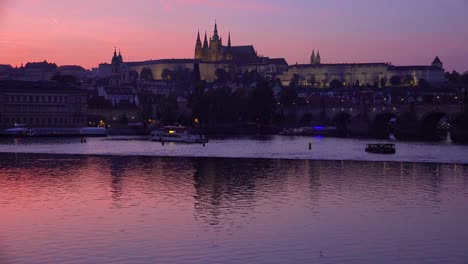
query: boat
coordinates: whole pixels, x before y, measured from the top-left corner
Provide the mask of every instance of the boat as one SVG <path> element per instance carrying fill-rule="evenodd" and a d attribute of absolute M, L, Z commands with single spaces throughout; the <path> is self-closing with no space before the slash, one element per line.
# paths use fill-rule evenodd
<path fill-rule="evenodd" d="M 335 127 L 315 126 L 313 127 L 308 127 L 290 128 L 286 128 L 282 131 L 278 133 L 279 135 L 290 136 L 321 136 L 333 134 L 336 130 L 336 128 Z"/>
<path fill-rule="evenodd" d="M 192 127 L 180 126 L 166 126 L 151 132 L 151 141 L 168 142 L 194 143 L 204 144 L 208 142 L 207 138 L 203 135 L 195 132 Z"/>
<path fill-rule="evenodd" d="M 107 129 L 98 127 L 83 127 L 81 128 L 31 128 L 28 136 L 35 137 L 107 137 Z"/>
<path fill-rule="evenodd" d="M 7 137 L 16 137 L 25 136 L 29 135 L 29 129 L 28 129 L 24 127 L 13 127 L 15 128 L 11 128 L 0 131 L 0 136 Z"/>
<path fill-rule="evenodd" d="M 382 154 L 394 154 L 396 153 L 396 149 L 395 144 L 383 144 L 377 143 L 379 144 L 367 144 L 365 150 L 365 151 L 369 153 Z"/>
<path fill-rule="evenodd" d="M 7 129 L 0 131 L 0 136 L 5 137 L 103 137 L 107 136 L 107 129 L 103 128 L 88 127 L 76 128 L 28 128 L 24 125 L 15 125 L 15 127 Z"/>

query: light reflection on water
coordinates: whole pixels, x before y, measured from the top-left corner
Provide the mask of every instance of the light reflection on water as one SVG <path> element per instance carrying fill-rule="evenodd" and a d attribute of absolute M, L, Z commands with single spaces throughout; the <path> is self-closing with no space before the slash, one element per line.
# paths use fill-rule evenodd
<path fill-rule="evenodd" d="M 8 263 L 83 263 L 110 262 L 151 263 L 461 263 L 468 261 L 468 229 L 464 228 L 468 220 L 468 166 L 453 164 L 321 161 L 261 159 L 176 158 L 18 154 L 0 154 L 0 261 Z"/>

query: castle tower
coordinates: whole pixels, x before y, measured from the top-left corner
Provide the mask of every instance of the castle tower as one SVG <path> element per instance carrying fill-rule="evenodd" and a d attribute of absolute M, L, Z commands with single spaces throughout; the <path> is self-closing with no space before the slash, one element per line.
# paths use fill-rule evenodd
<path fill-rule="evenodd" d="M 310 64 L 315 64 L 315 57 L 316 59 L 315 54 L 315 49 L 314 51 L 313 49 L 312 54 L 310 58 Z"/>
<path fill-rule="evenodd" d="M 118 61 L 119 63 L 123 63 L 123 55 L 122 57 L 120 49 L 119 47 Z"/>
<path fill-rule="evenodd" d="M 443 64 L 439 57 L 437 56 L 432 63 L 432 66 L 435 67 L 442 69 L 443 69 Z"/>
<path fill-rule="evenodd" d="M 202 43 L 200 37 L 199 31 L 198 31 L 196 43 L 195 48 L 195 59 L 203 59 L 203 50 Z"/>
<path fill-rule="evenodd" d="M 231 40 L 230 33 L 229 31 L 228 38 L 228 45 L 227 47 L 225 59 L 229 61 L 231 61 L 233 58 L 231 46 Z"/>
<path fill-rule="evenodd" d="M 222 39 L 220 38 L 218 34 L 217 24 L 215 21 L 213 37 L 211 39 L 210 37 L 209 56 L 209 60 L 213 62 L 223 60 L 223 57 L 221 53 L 222 43 Z"/>
<path fill-rule="evenodd" d="M 205 60 L 209 60 L 209 46 L 207 37 L 207 33 L 205 32 L 204 40 L 202 50 L 202 59 Z"/>
<path fill-rule="evenodd" d="M 115 64 L 118 63 L 118 58 L 116 50 L 116 48 L 114 48 L 114 52 L 111 62 L 111 64 Z"/>
<path fill-rule="evenodd" d="M 117 54 L 116 48 L 114 48 L 114 55 L 113 55 L 111 64 L 112 66 L 112 73 L 118 73 L 119 69 L 120 59 L 119 61 L 119 56 Z"/>
<path fill-rule="evenodd" d="M 321 64 L 321 58 L 320 53 L 318 50 L 316 57 L 315 58 L 315 62 L 314 60 L 315 63 L 313 64 Z"/>

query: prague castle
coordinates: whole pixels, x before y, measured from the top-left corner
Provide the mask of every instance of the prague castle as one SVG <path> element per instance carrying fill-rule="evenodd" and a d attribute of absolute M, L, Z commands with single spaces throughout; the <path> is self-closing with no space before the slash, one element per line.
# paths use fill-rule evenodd
<path fill-rule="evenodd" d="M 309 64 L 302 64 L 290 65 L 287 70 L 277 76 L 284 85 L 288 85 L 295 77 L 301 86 L 325 87 L 329 87 L 331 83 L 336 80 L 344 86 L 367 86 L 367 85 L 380 87 L 392 85 L 391 79 L 396 76 L 406 84 L 411 85 L 418 85 L 421 80 L 425 81 L 432 84 L 437 84 L 445 81 L 443 64 L 437 56 L 430 65 L 402 66 L 395 66 L 388 63 L 354 63 L 332 64 L 323 64 L 319 51 L 316 55 L 313 50 Z"/>
<path fill-rule="evenodd" d="M 214 29 L 213 36 L 208 40 L 206 32 L 205 33 L 203 45 L 201 41 L 199 31 L 197 38 L 195 48 L 195 59 L 200 60 L 203 62 L 225 62 L 237 64 L 246 64 L 253 63 L 261 61 L 252 45 L 244 46 L 231 46 L 231 36 L 229 32 L 227 46 L 223 46 L 222 38 L 218 34 L 217 24 L 215 23 Z"/>
<path fill-rule="evenodd" d="M 133 72 L 139 76 L 143 70 L 150 70 L 154 79 L 161 80 L 163 71 L 167 69 L 172 71 L 183 70 L 193 71 L 196 64 L 199 67 L 201 79 L 211 82 L 216 81 L 216 70 L 221 69 L 232 75 L 253 71 L 257 71 L 268 79 L 279 79 L 283 85 L 288 85 L 294 78 L 301 86 L 329 87 L 332 81 L 337 81 L 345 86 L 368 85 L 381 87 L 390 85 L 392 77 L 397 76 L 405 80 L 406 84 L 416 85 L 422 80 L 432 84 L 441 83 L 445 81 L 443 65 L 438 57 L 429 65 L 405 66 L 395 66 L 388 63 L 356 63 L 330 64 L 322 63 L 321 51 L 313 51 L 308 64 L 302 64 L 288 65 L 284 58 L 273 58 L 258 56 L 256 50 L 252 45 L 238 46 L 232 46 L 231 33 L 228 33 L 227 45 L 223 45 L 223 40 L 218 31 L 218 26 L 215 21 L 213 34 L 209 38 L 205 32 L 203 43 L 199 31 L 195 42 L 194 57 L 189 59 L 166 59 L 124 63 L 121 54 L 114 53 L 111 64 L 101 64 L 98 68 L 93 70 L 95 76 L 109 76 L 115 73 L 116 67 L 123 68 Z"/>

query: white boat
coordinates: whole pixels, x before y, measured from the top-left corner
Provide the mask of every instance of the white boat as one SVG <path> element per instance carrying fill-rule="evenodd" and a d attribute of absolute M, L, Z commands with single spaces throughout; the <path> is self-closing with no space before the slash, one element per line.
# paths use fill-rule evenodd
<path fill-rule="evenodd" d="M 208 142 L 205 136 L 194 132 L 192 128 L 187 127 L 183 126 L 166 126 L 159 129 L 151 132 L 151 141 L 168 142 L 194 143 L 204 143 Z"/>

